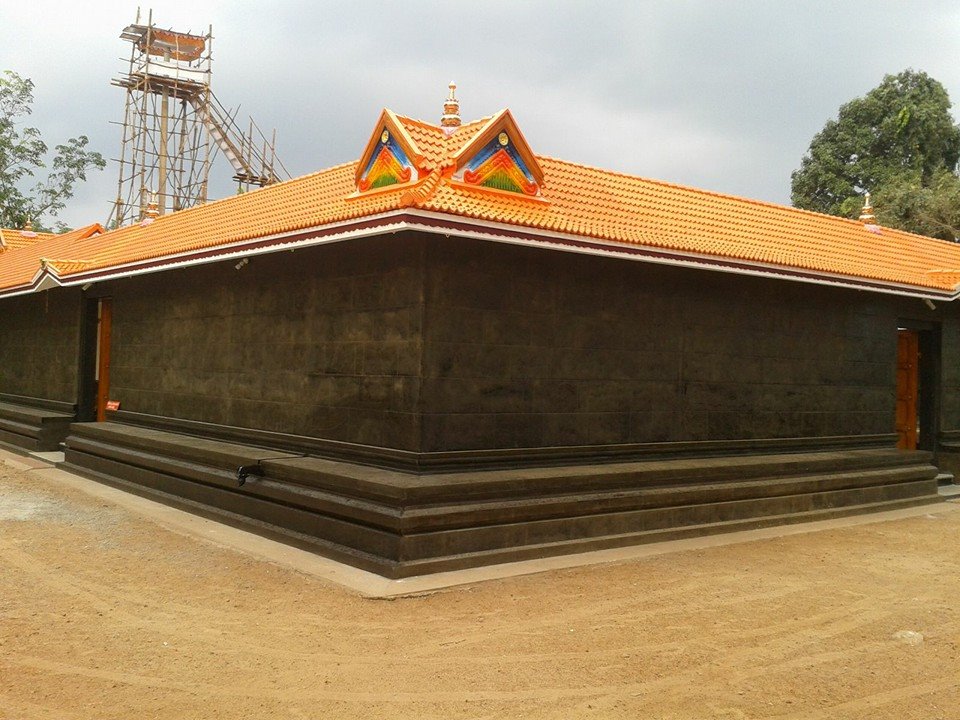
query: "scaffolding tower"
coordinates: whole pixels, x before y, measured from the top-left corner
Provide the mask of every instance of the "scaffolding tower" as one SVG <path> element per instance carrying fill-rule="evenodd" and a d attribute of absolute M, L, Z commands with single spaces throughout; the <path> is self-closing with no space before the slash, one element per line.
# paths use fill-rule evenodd
<path fill-rule="evenodd" d="M 275 130 L 269 141 L 251 119 L 246 134 L 235 123 L 235 114 L 225 109 L 211 90 L 212 26 L 204 36 L 159 29 L 153 24 L 151 10 L 145 24 L 141 24 L 138 9 L 136 22 L 123 30 L 120 37 L 132 44 L 128 71 L 111 83 L 126 90 L 126 97 L 119 168 L 118 192 L 108 223 L 115 227 L 142 220 L 153 202 L 159 214 L 189 208 L 207 202 L 209 169 L 216 152 L 222 152 L 232 166 L 239 191 L 269 185 L 289 176 L 275 152 Z"/>

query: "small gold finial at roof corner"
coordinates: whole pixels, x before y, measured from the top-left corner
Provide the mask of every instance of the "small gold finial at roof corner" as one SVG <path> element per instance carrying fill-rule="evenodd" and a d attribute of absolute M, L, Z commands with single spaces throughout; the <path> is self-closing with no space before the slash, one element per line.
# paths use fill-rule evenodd
<path fill-rule="evenodd" d="M 32 220 L 29 217 L 25 222 L 22 229 L 27 232 L 32 232 L 33 230 Z"/>
<path fill-rule="evenodd" d="M 459 101 L 456 97 L 456 83 L 452 81 L 448 85 L 449 91 L 448 96 L 444 104 L 444 110 L 440 123 L 447 133 L 451 133 L 462 124 L 459 112 Z"/>

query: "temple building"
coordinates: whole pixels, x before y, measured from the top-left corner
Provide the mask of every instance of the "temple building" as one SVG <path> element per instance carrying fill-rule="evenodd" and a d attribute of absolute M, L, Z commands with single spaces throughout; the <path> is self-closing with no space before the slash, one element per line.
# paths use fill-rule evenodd
<path fill-rule="evenodd" d="M 60 236 L 5 230 L 0 245 L 0 442 L 26 450 L 65 450 L 64 466 L 89 477 L 220 519 L 391 577 L 936 502 L 938 481 L 954 471 L 960 446 L 960 245 L 878 226 L 867 206 L 860 220 L 838 218 L 598 169 L 538 155 L 509 110 L 463 124 L 452 86 L 439 125 L 383 111 L 351 162 L 255 191 L 168 214 L 148 210 L 140 221 L 112 231 L 95 224 Z"/>

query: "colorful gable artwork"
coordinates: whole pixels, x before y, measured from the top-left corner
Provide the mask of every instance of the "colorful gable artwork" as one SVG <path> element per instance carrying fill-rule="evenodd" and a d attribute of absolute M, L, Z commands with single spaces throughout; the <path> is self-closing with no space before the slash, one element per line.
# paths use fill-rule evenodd
<path fill-rule="evenodd" d="M 472 158 L 463 172 L 463 180 L 468 184 L 483 186 L 528 195 L 537 195 L 540 187 L 517 151 L 507 132 L 502 131 Z"/>
<path fill-rule="evenodd" d="M 364 191 L 406 182 L 411 180 L 413 169 L 412 164 L 403 150 L 388 129 L 384 127 L 381 132 L 378 146 L 371 155 L 370 159 L 358 182 L 359 191 Z"/>

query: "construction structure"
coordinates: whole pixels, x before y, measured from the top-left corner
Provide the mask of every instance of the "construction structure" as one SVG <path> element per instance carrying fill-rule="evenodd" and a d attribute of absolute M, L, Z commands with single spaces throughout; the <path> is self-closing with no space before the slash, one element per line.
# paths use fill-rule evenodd
<path fill-rule="evenodd" d="M 119 37 L 131 43 L 129 65 L 125 74 L 111 83 L 126 90 L 117 195 L 107 224 L 117 227 L 141 220 L 153 201 L 160 215 L 205 203 L 208 198 L 208 178 L 211 164 L 217 152 L 222 152 L 232 166 L 239 191 L 268 185 L 289 176 L 275 155 L 275 130 L 268 140 L 251 118 L 247 133 L 241 131 L 235 121 L 235 114 L 224 108 L 211 89 L 212 59 L 212 26 L 202 35 L 160 29 L 154 25 L 151 10 L 144 25 L 138 9 L 136 22 L 126 27 Z"/>

